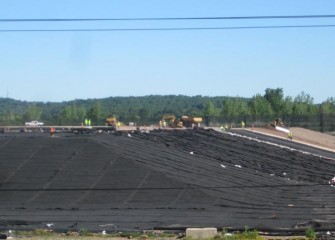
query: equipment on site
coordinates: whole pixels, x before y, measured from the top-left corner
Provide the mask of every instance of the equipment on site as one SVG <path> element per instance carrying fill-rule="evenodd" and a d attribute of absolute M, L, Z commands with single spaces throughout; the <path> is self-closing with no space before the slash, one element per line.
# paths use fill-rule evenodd
<path fill-rule="evenodd" d="M 160 122 L 160 126 L 163 127 L 180 128 L 184 128 L 182 127 L 189 128 L 196 128 L 200 127 L 200 123 L 202 122 L 202 118 L 200 117 L 193 117 L 183 116 L 178 119 L 172 114 L 165 114 Z"/>
<path fill-rule="evenodd" d="M 118 121 L 115 114 L 111 114 L 113 115 L 110 115 L 106 118 L 105 123 L 106 126 L 115 127 L 115 128 L 120 126 L 121 122 Z"/>
<path fill-rule="evenodd" d="M 39 121 L 34 120 L 30 122 L 25 122 L 25 126 L 37 127 L 38 126 L 42 126 L 45 124 L 43 122 L 39 122 Z"/>
<path fill-rule="evenodd" d="M 200 117 L 194 117 L 182 116 L 180 119 L 180 120 L 182 123 L 184 127 L 189 128 L 196 128 L 200 127 L 201 121 L 202 123 L 202 118 Z"/>
<path fill-rule="evenodd" d="M 271 126 L 275 128 L 275 129 L 286 133 L 290 133 L 290 131 L 284 124 L 281 120 L 280 118 L 277 118 L 271 122 Z"/>
<path fill-rule="evenodd" d="M 176 119 L 175 115 L 171 114 L 165 114 L 164 116 L 163 114 L 162 120 L 160 122 L 161 127 L 168 127 L 166 126 L 173 128 L 182 128 L 183 126 L 182 122 Z"/>
<path fill-rule="evenodd" d="M 273 127 L 280 126 L 284 126 L 284 124 L 281 120 L 280 118 L 277 118 L 271 122 L 271 126 Z"/>

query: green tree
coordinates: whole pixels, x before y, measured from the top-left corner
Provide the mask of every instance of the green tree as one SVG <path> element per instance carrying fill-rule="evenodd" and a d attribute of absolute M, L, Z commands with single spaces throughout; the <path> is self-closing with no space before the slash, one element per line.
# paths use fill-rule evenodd
<path fill-rule="evenodd" d="M 297 123 L 315 121 L 323 117 L 322 121 L 329 125 L 332 120 L 333 115 L 328 115 L 320 116 L 320 113 L 330 114 L 335 113 L 334 98 L 330 98 L 322 104 L 322 109 L 319 104 L 314 104 L 312 98 L 307 94 L 300 94 L 293 102 L 292 97 L 287 97 L 283 100 L 283 93 L 281 88 L 276 89 L 267 89 L 263 98 L 259 94 L 250 99 L 231 97 L 218 97 L 196 96 L 192 97 L 180 95 L 175 95 L 163 96 L 155 95 L 140 97 L 112 97 L 100 99 L 76 100 L 72 101 L 55 103 L 51 102 L 44 103 L 38 102 L 31 103 L 7 98 L 0 98 L 0 125 L 7 125 L 22 124 L 26 121 L 35 120 L 39 120 L 49 124 L 65 124 L 78 125 L 86 118 L 90 118 L 93 124 L 101 124 L 108 115 L 115 114 L 121 122 L 158 123 L 164 113 L 174 113 L 178 119 L 181 115 L 196 116 L 200 116 L 204 118 L 204 122 L 217 121 L 219 116 L 221 121 L 228 123 L 240 122 L 246 114 L 249 122 L 248 114 L 259 115 L 264 115 L 272 114 L 271 119 L 265 119 L 265 121 L 271 120 L 278 117 L 285 121 L 284 117 L 292 123 L 292 126 Z M 319 114 L 311 117 L 315 113 Z M 295 117 L 294 114 L 300 114 Z"/>
<path fill-rule="evenodd" d="M 204 115 L 205 123 L 208 127 L 215 114 L 216 114 L 216 110 L 213 103 L 214 102 L 208 101 L 206 105 L 204 111 Z"/>
<path fill-rule="evenodd" d="M 313 99 L 310 95 L 303 92 L 303 91 L 299 94 L 298 94 L 294 100 L 293 110 L 293 114 L 298 115 L 304 115 L 315 114 L 318 112 L 318 108 L 314 105 L 313 104 Z"/>
<path fill-rule="evenodd" d="M 223 102 L 223 107 L 221 113 L 221 117 L 226 121 L 238 121 L 242 120 L 239 118 L 243 118 L 250 113 L 250 110 L 248 106 L 248 102 L 238 97 L 236 98 L 226 98 Z"/>
<path fill-rule="evenodd" d="M 76 114 L 76 106 L 74 105 L 67 105 L 69 106 L 65 106 L 60 115 L 60 123 L 63 125 L 77 125 L 75 124 Z"/>
<path fill-rule="evenodd" d="M 321 104 L 321 109 L 322 109 L 321 113 L 328 114 L 330 114 L 335 113 L 335 99 L 333 98 L 328 98 L 326 101 Z"/>
<path fill-rule="evenodd" d="M 262 96 L 260 94 L 256 94 L 258 95 L 253 96 L 250 102 L 250 110 L 252 114 L 258 118 L 262 116 L 272 115 L 273 113 L 270 103 Z"/>
<path fill-rule="evenodd" d="M 90 108 L 87 114 L 87 116 L 90 120 L 91 118 L 92 123 L 90 124 L 95 125 L 93 124 L 98 125 L 99 125 L 99 124 L 101 117 L 101 102 L 99 101 L 95 101 L 93 107 Z"/>
<path fill-rule="evenodd" d="M 86 109 L 82 106 L 78 106 L 76 109 L 76 117 L 77 117 L 76 119 L 78 123 L 83 123 L 87 113 L 86 114 Z"/>
<path fill-rule="evenodd" d="M 25 116 L 26 117 L 26 121 L 37 120 L 39 120 L 42 114 L 42 111 L 38 106 L 34 105 L 29 105 L 27 108 Z"/>
<path fill-rule="evenodd" d="M 285 115 L 291 115 L 293 112 L 293 102 L 292 97 L 288 96 L 289 97 L 286 97 L 283 104 L 282 113 Z"/>
<path fill-rule="evenodd" d="M 149 120 L 150 121 L 149 117 L 150 118 L 149 110 L 148 109 L 143 107 L 144 108 L 140 108 L 139 111 L 139 116 L 142 124 L 148 124 Z"/>
<path fill-rule="evenodd" d="M 278 88 L 274 89 L 267 88 L 265 91 L 265 93 L 264 97 L 270 104 L 273 110 L 273 111 L 276 115 L 280 115 L 282 110 L 284 100 L 283 99 L 283 90 L 282 88 Z"/>
<path fill-rule="evenodd" d="M 221 117 L 227 121 L 231 121 L 231 119 L 234 115 L 234 104 L 231 98 L 226 98 L 223 102 L 223 106 L 221 112 Z"/>
<path fill-rule="evenodd" d="M 18 114 L 13 111 L 9 109 L 6 109 L 6 110 L 3 116 L 2 115 L 2 120 L 5 125 L 11 125 L 16 123 L 18 121 L 15 121 L 19 118 Z"/>

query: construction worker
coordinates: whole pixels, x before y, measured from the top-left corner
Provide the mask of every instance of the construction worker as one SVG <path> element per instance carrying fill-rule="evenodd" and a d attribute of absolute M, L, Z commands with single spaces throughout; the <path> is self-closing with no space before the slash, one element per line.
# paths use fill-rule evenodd
<path fill-rule="evenodd" d="M 88 119 L 88 126 L 91 126 L 91 119 Z"/>
<path fill-rule="evenodd" d="M 245 126 L 245 125 L 244 121 L 241 121 L 241 127 L 244 128 Z"/>
<path fill-rule="evenodd" d="M 288 135 L 288 139 L 292 141 L 293 140 L 293 136 L 292 132 L 289 132 Z"/>
<path fill-rule="evenodd" d="M 50 128 L 50 136 L 53 136 L 55 132 L 55 128 L 51 127 L 53 128 Z"/>
<path fill-rule="evenodd" d="M 227 124 L 225 125 L 225 129 L 227 132 L 229 128 Z"/>
<path fill-rule="evenodd" d="M 222 126 L 220 128 L 222 132 L 224 129 L 224 127 Z"/>
<path fill-rule="evenodd" d="M 85 126 L 89 125 L 88 124 L 88 119 L 86 117 L 85 122 Z"/>

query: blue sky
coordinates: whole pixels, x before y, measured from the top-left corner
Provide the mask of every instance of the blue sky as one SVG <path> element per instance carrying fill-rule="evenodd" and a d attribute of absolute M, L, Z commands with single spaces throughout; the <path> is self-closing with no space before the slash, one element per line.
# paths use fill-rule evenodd
<path fill-rule="evenodd" d="M 295 97 L 303 91 L 313 97 L 315 103 L 320 103 L 330 97 L 335 97 L 335 27 L 331 28 L 292 28 L 270 29 L 219 30 L 179 31 L 137 31 L 115 32 L 0 32 L 0 96 L 29 101 L 45 101 L 59 102 L 77 99 L 102 98 L 113 96 L 134 96 L 179 94 L 187 95 L 252 97 L 256 94 L 263 94 L 266 88 L 283 88 L 285 96 Z M 0 5 L 0 18 L 144 18 L 167 17 L 213 17 L 246 16 L 303 15 L 318 15 L 335 14 L 335 1 L 331 0 L 209 0 L 171 0 L 167 1 L 149 0 L 25 0 L 1 0 Z M 223 27 L 246 26 L 335 24 L 335 17 L 325 19 L 289 19 L 185 21 L 137 22 L 33 22 L 0 22 L 0 30 L 11 29 L 60 29 L 105 28 L 155 28 L 188 27 Z"/>

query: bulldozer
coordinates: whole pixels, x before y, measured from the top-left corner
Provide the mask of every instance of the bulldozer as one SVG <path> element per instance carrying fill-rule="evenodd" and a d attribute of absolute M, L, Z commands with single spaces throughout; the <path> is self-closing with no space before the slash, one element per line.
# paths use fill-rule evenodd
<path fill-rule="evenodd" d="M 274 119 L 271 123 L 271 126 L 275 128 L 278 126 L 280 127 L 284 126 L 284 123 L 282 122 L 280 118 L 278 118 Z"/>
<path fill-rule="evenodd" d="M 271 126 L 277 130 L 287 133 L 290 133 L 290 131 L 288 127 L 284 125 L 284 124 L 280 118 L 277 118 L 271 122 Z"/>
<path fill-rule="evenodd" d="M 113 114 L 111 115 L 110 115 L 106 118 L 105 123 L 106 126 L 110 126 L 115 127 L 119 124 L 118 123 L 116 116 Z"/>

